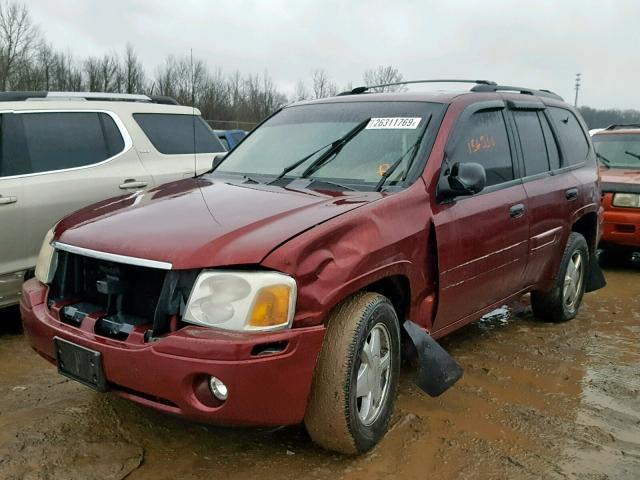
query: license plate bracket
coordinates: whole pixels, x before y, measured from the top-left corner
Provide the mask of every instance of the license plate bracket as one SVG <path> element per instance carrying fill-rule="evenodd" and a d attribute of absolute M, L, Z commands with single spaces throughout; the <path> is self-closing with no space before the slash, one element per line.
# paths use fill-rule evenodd
<path fill-rule="evenodd" d="M 94 389 L 101 392 L 106 392 L 108 388 L 102 365 L 102 357 L 101 353 L 81 346 L 58 337 L 54 337 L 54 343 L 59 373 Z"/>

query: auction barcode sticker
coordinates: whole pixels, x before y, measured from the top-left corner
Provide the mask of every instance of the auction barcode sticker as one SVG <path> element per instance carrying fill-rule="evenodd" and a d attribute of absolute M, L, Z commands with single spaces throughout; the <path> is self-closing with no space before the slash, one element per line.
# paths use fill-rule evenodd
<path fill-rule="evenodd" d="M 416 129 L 423 117 L 387 117 L 385 118 L 371 118 L 371 119 L 365 129 Z"/>

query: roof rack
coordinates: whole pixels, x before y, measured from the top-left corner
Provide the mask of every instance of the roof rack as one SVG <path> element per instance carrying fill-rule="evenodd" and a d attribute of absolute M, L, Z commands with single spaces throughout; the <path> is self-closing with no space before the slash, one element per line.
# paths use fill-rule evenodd
<path fill-rule="evenodd" d="M 528 88 L 498 85 L 495 81 L 485 80 L 453 79 L 435 79 L 431 80 L 419 80 L 398 82 L 369 86 L 364 86 L 353 88 L 352 90 L 339 93 L 338 96 L 365 93 L 372 89 L 392 86 L 425 83 L 471 83 L 475 85 L 469 91 L 476 92 L 487 92 L 510 91 L 518 92 L 522 94 L 526 94 L 552 98 L 560 100 L 564 100 L 560 96 L 548 90 L 544 89 L 537 90 Z"/>
<path fill-rule="evenodd" d="M 631 123 L 627 124 L 613 124 L 608 126 L 603 130 L 612 130 L 621 129 L 636 128 L 640 128 L 640 124 L 636 123 Z"/>
<path fill-rule="evenodd" d="M 57 92 L 35 91 L 11 91 L 9 92 L 0 92 L 0 102 L 42 100 L 92 100 L 145 102 L 172 105 L 179 105 L 177 101 L 171 97 L 165 96 L 151 96 L 140 94 L 107 93 L 101 92 Z"/>
<path fill-rule="evenodd" d="M 338 94 L 338 96 L 364 93 L 371 89 L 393 86 L 413 84 L 424 83 L 469 83 L 487 85 L 496 85 L 494 81 L 484 80 L 452 79 L 428 79 L 426 80 L 419 80 L 405 81 L 390 83 L 368 86 L 364 86 L 356 87 L 349 91 L 345 91 Z"/>
<path fill-rule="evenodd" d="M 539 90 L 521 87 L 492 84 L 493 85 L 479 84 L 471 88 L 471 92 L 495 92 L 504 91 L 511 92 L 511 91 L 523 94 L 545 97 L 551 98 L 563 101 L 563 98 L 557 94 L 549 90 L 543 89 L 539 89 Z"/>

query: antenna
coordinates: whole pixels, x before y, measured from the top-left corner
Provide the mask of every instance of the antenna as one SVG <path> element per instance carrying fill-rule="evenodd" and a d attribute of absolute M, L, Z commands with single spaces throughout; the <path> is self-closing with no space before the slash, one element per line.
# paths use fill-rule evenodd
<path fill-rule="evenodd" d="M 190 52 L 191 80 L 191 92 L 192 114 L 192 120 L 193 142 L 194 168 L 194 177 L 197 176 L 197 165 L 196 142 L 196 124 L 195 101 L 195 73 L 193 59 L 193 50 L 191 47 Z"/>

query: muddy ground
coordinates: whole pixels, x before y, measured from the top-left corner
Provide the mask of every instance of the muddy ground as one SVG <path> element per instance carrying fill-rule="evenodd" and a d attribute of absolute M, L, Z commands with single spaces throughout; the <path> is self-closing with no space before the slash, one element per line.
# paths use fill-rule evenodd
<path fill-rule="evenodd" d="M 0 479 L 201 479 L 208 478 L 278 480 L 309 478 L 356 479 L 401 478 L 476 479 L 640 479 L 640 262 L 627 262 L 607 268 L 608 288 L 587 296 L 578 319 L 560 326 L 533 320 L 525 299 L 444 339 L 443 343 L 465 368 L 464 379 L 438 399 L 426 397 L 412 385 L 410 371 L 403 374 L 392 427 L 383 442 L 371 453 L 355 458 L 325 452 L 313 445 L 301 427 L 266 430 L 217 428 L 184 421 L 143 408 L 108 394 L 102 395 L 62 377 L 25 344 L 14 312 L 2 312 L 0 342 Z"/>

